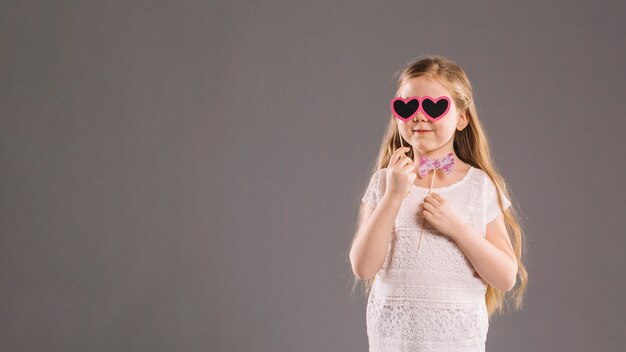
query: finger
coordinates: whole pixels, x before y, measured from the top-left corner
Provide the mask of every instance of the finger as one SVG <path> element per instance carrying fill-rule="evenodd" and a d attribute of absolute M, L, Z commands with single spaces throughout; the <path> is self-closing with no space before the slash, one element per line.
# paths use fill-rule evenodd
<path fill-rule="evenodd" d="M 410 165 L 414 162 L 407 156 L 405 155 L 401 157 L 397 164 L 399 167 L 403 167 L 407 165 Z"/>
<path fill-rule="evenodd" d="M 431 193 L 431 196 L 437 200 L 439 202 L 443 202 L 444 200 L 439 194 L 435 193 Z"/>
<path fill-rule="evenodd" d="M 439 202 L 440 203 L 431 193 L 424 198 L 424 202 L 429 203 L 435 206 L 438 206 Z"/>
<path fill-rule="evenodd" d="M 389 164 L 392 166 L 394 166 L 398 161 L 401 157 L 401 155 L 407 152 L 411 148 L 407 147 L 403 147 L 396 149 L 391 156 Z"/>
<path fill-rule="evenodd" d="M 403 171 L 407 171 L 409 173 L 413 173 L 414 175 L 414 172 L 412 172 L 414 168 L 414 164 L 412 162 L 408 162 L 410 163 L 405 164 L 402 169 Z"/>
<path fill-rule="evenodd" d="M 423 203 L 423 209 L 432 213 L 436 210 L 436 207 L 429 203 Z"/>
<path fill-rule="evenodd" d="M 404 151 L 404 148 L 399 148 L 395 150 L 394 151 L 389 158 L 389 165 L 391 166 L 395 166 L 396 164 L 400 159 Z"/>

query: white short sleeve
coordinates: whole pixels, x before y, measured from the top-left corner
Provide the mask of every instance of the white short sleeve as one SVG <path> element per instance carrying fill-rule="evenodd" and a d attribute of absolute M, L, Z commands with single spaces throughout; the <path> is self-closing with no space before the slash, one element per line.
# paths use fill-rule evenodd
<path fill-rule="evenodd" d="M 370 179 L 368 186 L 362 198 L 362 202 L 370 205 L 375 208 L 379 202 L 382 197 L 384 184 L 386 182 L 384 174 L 384 169 L 379 169 L 374 173 Z"/>
<path fill-rule="evenodd" d="M 486 188 L 486 198 L 485 196 L 486 204 L 486 224 L 488 224 L 499 216 L 503 214 L 499 206 L 496 192 L 496 188 L 492 180 L 487 176 L 485 176 Z M 511 204 L 509 200 L 500 192 L 502 198 L 504 209 L 507 209 Z"/>

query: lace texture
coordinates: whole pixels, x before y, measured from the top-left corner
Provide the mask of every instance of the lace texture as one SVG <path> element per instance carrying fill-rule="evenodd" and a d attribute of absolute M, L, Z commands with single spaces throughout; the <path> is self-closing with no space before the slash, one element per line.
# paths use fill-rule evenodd
<path fill-rule="evenodd" d="M 485 301 L 487 284 L 477 273 L 469 260 L 455 242 L 439 232 L 425 220 L 419 212 L 419 206 L 428 192 L 427 188 L 412 186 L 411 191 L 404 200 L 398 212 L 384 263 L 375 278 L 367 303 L 366 321 L 370 352 L 383 351 L 387 352 L 406 351 L 484 351 L 489 323 Z M 462 180 L 445 187 L 436 187 L 432 189 L 448 201 L 460 217 L 485 238 L 486 225 L 502 213 L 498 205 L 495 186 L 484 171 L 472 167 Z M 387 168 L 377 171 L 371 178 L 361 201 L 376 208 L 384 192 Z M 505 208 L 511 203 L 501 193 Z M 417 248 L 421 229 L 423 233 L 419 252 Z"/>

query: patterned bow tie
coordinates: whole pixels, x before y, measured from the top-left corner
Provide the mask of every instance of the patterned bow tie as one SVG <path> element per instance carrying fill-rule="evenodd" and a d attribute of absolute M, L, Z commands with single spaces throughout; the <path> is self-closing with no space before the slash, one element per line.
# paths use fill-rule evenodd
<path fill-rule="evenodd" d="M 453 169 L 455 161 L 454 153 L 450 153 L 443 158 L 439 159 L 430 159 L 424 155 L 420 160 L 419 165 L 419 173 L 422 178 L 431 170 L 438 169 L 442 169 L 446 175 L 450 175 Z"/>

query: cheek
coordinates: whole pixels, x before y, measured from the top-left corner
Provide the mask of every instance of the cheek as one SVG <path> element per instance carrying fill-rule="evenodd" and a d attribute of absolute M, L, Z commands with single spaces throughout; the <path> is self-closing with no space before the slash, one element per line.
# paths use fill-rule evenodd
<path fill-rule="evenodd" d="M 411 132 L 411 129 L 408 124 L 409 123 L 399 122 L 398 126 L 399 130 L 403 133 L 407 133 Z"/>
<path fill-rule="evenodd" d="M 443 138 L 450 135 L 454 133 L 456 129 L 456 121 L 451 119 L 444 121 L 442 119 L 435 124 L 436 132 L 439 137 Z M 447 115 L 444 119 L 448 117 Z"/>

